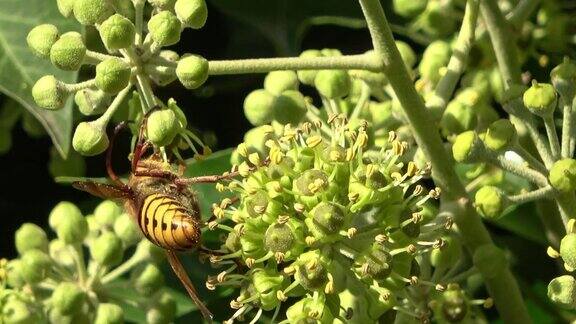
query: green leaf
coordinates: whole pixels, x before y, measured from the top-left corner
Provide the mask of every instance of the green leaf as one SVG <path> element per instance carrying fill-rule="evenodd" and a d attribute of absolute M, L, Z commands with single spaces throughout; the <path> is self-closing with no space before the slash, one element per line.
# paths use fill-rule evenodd
<path fill-rule="evenodd" d="M 231 16 L 256 28 L 274 45 L 278 53 L 282 55 L 294 55 L 299 51 L 301 38 L 306 26 L 310 24 L 310 19 L 321 16 L 362 17 L 359 4 L 355 1 L 331 0 L 314 1 L 308 0 L 253 0 L 249 1 L 227 0 L 210 0 L 212 4 L 224 13 Z"/>
<path fill-rule="evenodd" d="M 46 129 L 59 153 L 66 158 L 70 145 L 72 129 L 72 100 L 70 99 L 64 108 L 58 111 L 47 111 L 36 106 L 31 95 L 31 89 L 37 79 L 48 74 L 54 75 L 57 79 L 69 83 L 75 82 L 77 78 L 77 72 L 69 72 L 61 71 L 52 66 L 50 62 L 37 57 L 27 48 L 26 37 L 29 31 L 38 24 L 49 23 L 56 25 L 62 33 L 69 31 L 81 31 L 80 25 L 71 19 L 67 19 L 60 15 L 57 9 L 56 1 L 48 0 L 2 0 L 0 4 L 0 91 L 17 101 L 38 119 Z"/>

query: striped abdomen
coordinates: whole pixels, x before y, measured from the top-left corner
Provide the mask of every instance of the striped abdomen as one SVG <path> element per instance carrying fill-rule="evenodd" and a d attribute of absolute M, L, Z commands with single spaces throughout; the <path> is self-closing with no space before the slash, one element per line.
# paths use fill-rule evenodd
<path fill-rule="evenodd" d="M 178 201 L 171 196 L 163 194 L 151 194 L 145 198 L 141 206 L 138 219 L 140 228 L 145 236 L 152 242 L 161 247 L 170 250 L 188 250 L 197 246 L 200 238 L 200 229 L 198 220 L 191 215 L 189 210 Z"/>

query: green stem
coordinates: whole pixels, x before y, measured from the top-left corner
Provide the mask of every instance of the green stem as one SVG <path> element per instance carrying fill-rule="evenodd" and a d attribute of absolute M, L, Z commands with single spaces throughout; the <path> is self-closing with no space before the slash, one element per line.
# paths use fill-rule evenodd
<path fill-rule="evenodd" d="M 67 92 L 71 93 L 86 89 L 95 86 L 95 79 L 91 79 L 83 82 L 72 84 L 68 84 L 61 82 L 60 84 Z"/>
<path fill-rule="evenodd" d="M 124 100 L 127 96 L 132 88 L 132 84 L 129 84 L 126 88 L 121 91 L 114 99 L 104 114 L 97 119 L 104 125 L 108 124 L 108 123 L 114 114 L 121 105 Z"/>
<path fill-rule="evenodd" d="M 446 153 L 444 146 L 435 124 L 430 122 L 431 118 L 413 84 L 404 64 L 398 64 L 402 59 L 396 46 L 384 12 L 379 0 L 359 0 L 368 24 L 375 51 L 384 65 L 384 71 L 394 89 L 412 129 L 416 141 L 432 165 L 434 179 L 437 185 L 443 189 L 446 199 L 452 203 L 455 209 L 454 217 L 466 246 L 472 254 L 480 245 L 493 244 L 488 232 L 471 204 L 463 185 L 458 178 L 451 155 Z M 510 270 L 506 268 L 500 270 L 501 275 L 495 276 L 483 272 L 487 287 L 505 323 L 531 323 L 517 283 Z"/>
<path fill-rule="evenodd" d="M 515 204 L 521 204 L 533 201 L 547 198 L 551 198 L 555 192 L 551 186 L 547 186 L 542 188 L 525 193 L 517 194 L 519 195 L 509 196 L 508 199 Z"/>
<path fill-rule="evenodd" d="M 561 217 L 565 227 L 570 219 L 576 218 L 576 197 L 574 193 L 567 194 L 559 194 L 556 198 L 556 200 Z"/>
<path fill-rule="evenodd" d="M 142 73 L 137 74 L 137 80 L 138 90 L 142 98 L 144 112 L 148 112 L 150 110 L 154 107 L 155 103 L 154 95 L 150 84 L 148 81 L 147 76 Z"/>
<path fill-rule="evenodd" d="M 526 162 L 529 166 L 542 173 L 546 174 L 548 171 L 545 165 L 537 159 L 529 152 L 526 149 L 520 145 L 516 145 L 513 147 L 513 151 L 517 153 Z"/>
<path fill-rule="evenodd" d="M 96 64 L 102 61 L 109 59 L 122 59 L 121 57 L 110 55 L 105 54 L 93 51 L 88 50 L 87 49 L 86 54 L 87 63 L 94 64 Z"/>
<path fill-rule="evenodd" d="M 81 244 L 74 244 L 71 249 L 71 253 L 74 261 L 79 278 L 78 279 L 81 286 L 85 284 L 88 278 L 86 267 L 84 259 L 84 255 Z"/>
<path fill-rule="evenodd" d="M 572 156 L 570 153 L 571 151 L 570 144 L 571 144 L 573 129 L 572 131 L 573 126 L 573 122 L 572 103 L 562 98 L 561 102 L 563 103 L 563 113 L 562 138 L 562 143 L 561 154 L 562 158 L 568 158 Z"/>
<path fill-rule="evenodd" d="M 521 163 L 516 162 L 506 159 L 502 154 L 495 157 L 490 157 L 489 162 L 503 169 L 519 176 L 541 187 L 545 187 L 548 185 L 548 181 L 545 175 L 537 171 L 525 166 Z"/>
<path fill-rule="evenodd" d="M 135 42 L 137 46 L 141 46 L 143 42 L 143 17 L 144 11 L 145 1 L 141 0 L 136 0 L 138 1 L 134 1 L 135 17 L 135 27 L 136 33 Z"/>
<path fill-rule="evenodd" d="M 119 278 L 139 264 L 147 259 L 137 254 L 134 254 L 125 262 L 107 274 L 101 279 L 101 283 L 104 285 L 109 283 Z"/>
<path fill-rule="evenodd" d="M 307 58 L 295 57 L 273 58 L 248 59 L 240 60 L 231 60 L 209 61 L 209 75 L 215 75 L 237 74 L 258 73 L 265 73 L 278 70 L 308 70 L 331 69 L 355 69 L 376 71 L 381 69 L 382 67 L 378 60 L 372 55 L 366 54 L 349 55 L 334 57 L 321 57 Z"/>
<path fill-rule="evenodd" d="M 535 10 L 541 1 L 542 0 L 521 0 L 518 4 L 506 17 L 509 23 L 518 28 L 522 23 L 526 21 Z"/>
<path fill-rule="evenodd" d="M 561 150 L 559 141 L 553 117 L 551 115 L 550 117 L 544 118 L 545 130 L 546 128 L 547 135 L 551 149 L 552 157 L 553 155 L 554 160 L 557 160 L 560 156 L 560 152 Z"/>

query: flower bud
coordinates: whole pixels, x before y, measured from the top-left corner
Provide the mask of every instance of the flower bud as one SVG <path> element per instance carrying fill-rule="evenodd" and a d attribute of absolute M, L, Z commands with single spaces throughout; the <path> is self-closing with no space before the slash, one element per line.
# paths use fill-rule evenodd
<path fill-rule="evenodd" d="M 134 255 L 136 255 L 144 260 L 151 262 L 157 263 L 165 259 L 164 250 L 152 243 L 148 240 L 141 240 L 137 245 Z"/>
<path fill-rule="evenodd" d="M 552 83 L 557 91 L 558 91 L 563 98 L 564 101 L 569 103 L 573 99 L 576 90 L 575 86 L 576 80 L 576 64 L 566 57 L 563 62 L 552 70 L 550 75 Z"/>
<path fill-rule="evenodd" d="M 170 10 L 174 8 L 176 0 L 147 0 L 152 6 L 158 8 L 162 10 Z"/>
<path fill-rule="evenodd" d="M 275 107 L 276 97 L 275 97 L 267 91 L 263 89 L 259 89 L 251 92 L 245 99 L 243 105 L 244 109 L 244 113 L 246 117 L 251 124 L 255 126 L 259 126 L 270 123 L 274 117 L 275 111 Z"/>
<path fill-rule="evenodd" d="M 490 125 L 483 140 L 486 147 L 496 152 L 500 152 L 509 148 L 513 145 L 517 138 L 516 130 L 513 124 L 507 119 L 501 119 L 496 121 Z"/>
<path fill-rule="evenodd" d="M 118 14 L 114 14 L 114 15 L 105 20 L 101 25 L 99 29 L 100 35 L 103 42 L 107 49 L 112 50 L 117 50 L 126 48 L 132 45 L 135 39 L 135 26 L 130 20 Z"/>
<path fill-rule="evenodd" d="M 205 24 L 207 20 L 208 14 L 207 6 L 205 0 L 177 0 L 174 8 L 176 15 L 183 25 L 190 27 L 194 29 L 198 29 L 202 28 Z"/>
<path fill-rule="evenodd" d="M 140 230 L 130 215 L 126 213 L 122 213 L 115 221 L 113 227 L 116 234 L 123 242 L 125 246 L 130 246 L 137 243 L 142 237 Z"/>
<path fill-rule="evenodd" d="M 74 258 L 68 245 L 61 240 L 55 239 L 50 242 L 49 247 L 49 254 L 52 259 L 57 263 L 65 267 L 70 267 L 74 266 Z"/>
<path fill-rule="evenodd" d="M 267 311 L 272 310 L 278 306 L 280 302 L 277 297 L 277 292 L 283 288 L 282 285 L 284 281 L 284 276 L 276 271 L 260 269 L 256 269 L 252 275 L 252 281 L 256 290 L 260 296 L 261 308 Z"/>
<path fill-rule="evenodd" d="M 24 223 L 15 233 L 15 245 L 18 252 L 21 255 L 30 250 L 37 249 L 46 252 L 48 251 L 48 241 L 46 233 L 38 226 L 34 224 L 30 223 Z"/>
<path fill-rule="evenodd" d="M 283 92 L 283 94 L 277 97 L 274 104 L 274 119 L 281 124 L 290 124 L 297 125 L 303 119 L 307 112 L 306 101 L 304 97 L 300 92 L 293 90 L 288 90 Z"/>
<path fill-rule="evenodd" d="M 185 88 L 190 89 L 195 89 L 199 87 L 204 84 L 208 77 L 208 61 L 204 58 L 198 55 L 187 54 L 183 56 L 178 62 L 176 69 L 176 74 L 179 80 Z"/>
<path fill-rule="evenodd" d="M 422 58 L 418 67 L 419 73 L 423 79 L 430 81 L 434 84 L 439 81 L 440 77 L 440 69 L 448 64 L 451 54 L 451 48 L 448 42 L 439 40 L 432 43 L 427 47 L 423 54 Z"/>
<path fill-rule="evenodd" d="M 541 117 L 550 117 L 553 113 L 556 107 L 557 99 L 556 91 L 552 85 L 547 83 L 538 83 L 534 81 L 529 89 L 524 92 L 523 98 L 523 102 L 526 108 L 532 113 Z"/>
<path fill-rule="evenodd" d="M 122 212 L 122 208 L 116 202 L 109 200 L 104 200 L 95 208 L 94 212 L 94 216 L 97 224 L 103 227 L 107 227 L 111 228 L 118 217 Z"/>
<path fill-rule="evenodd" d="M 42 322 L 42 318 L 38 311 L 31 305 L 16 295 L 6 295 L 5 300 L 1 308 L 0 318 L 3 320 L 3 323 L 10 324 L 33 324 Z"/>
<path fill-rule="evenodd" d="M 64 219 L 71 217 L 74 218 L 78 218 L 83 217 L 81 211 L 77 206 L 70 202 L 62 201 L 55 206 L 50 213 L 48 219 L 49 225 L 55 232 Z"/>
<path fill-rule="evenodd" d="M 119 306 L 115 304 L 107 303 L 100 303 L 96 312 L 96 316 L 93 324 L 124 324 L 124 313 L 123 309 Z"/>
<path fill-rule="evenodd" d="M 49 256 L 45 253 L 39 250 L 29 250 L 22 256 L 21 261 L 21 268 L 22 276 L 27 283 L 34 284 L 38 283 L 43 280 L 47 277 L 49 273 L 51 268 L 52 262 Z"/>
<path fill-rule="evenodd" d="M 178 19 L 172 12 L 168 11 L 161 11 L 150 18 L 148 25 L 149 32 L 151 37 L 153 41 L 161 46 L 166 46 L 173 45 L 179 42 L 180 38 L 181 28 L 182 27 L 181 23 Z"/>
<path fill-rule="evenodd" d="M 83 304 L 86 299 L 86 294 L 76 283 L 68 282 L 61 282 L 56 288 L 53 292 L 51 299 L 53 306 L 63 315 L 70 315 L 75 313 L 79 311 L 83 305 Z"/>
<path fill-rule="evenodd" d="M 59 11 L 64 17 L 69 18 L 73 13 L 73 11 L 75 0 L 57 0 L 57 6 Z"/>
<path fill-rule="evenodd" d="M 493 186 L 484 186 L 476 192 L 474 200 L 474 204 L 477 210 L 481 215 L 490 219 L 497 219 L 501 217 L 504 210 L 508 205 L 508 201 L 506 197 L 502 191 L 498 188 Z"/>
<path fill-rule="evenodd" d="M 20 288 L 24 286 L 26 282 L 23 276 L 22 269 L 22 261 L 18 259 L 14 259 L 9 261 L 6 267 L 6 281 L 10 287 L 16 288 Z"/>
<path fill-rule="evenodd" d="M 145 296 L 149 296 L 158 291 L 164 284 L 164 277 L 160 269 L 154 264 L 147 264 L 143 269 L 139 269 L 135 272 L 136 276 L 134 279 L 134 285 L 137 291 Z"/>
<path fill-rule="evenodd" d="M 96 121 L 89 122 L 82 122 L 78 124 L 74 133 L 72 141 L 73 148 L 82 155 L 87 156 L 94 156 L 100 154 L 106 150 L 109 144 L 109 140 L 104 127 L 103 127 Z"/>
<path fill-rule="evenodd" d="M 312 86 L 314 85 L 314 81 L 318 72 L 318 70 L 301 70 L 296 72 L 299 80 L 304 84 Z M 314 58 L 323 56 L 320 50 L 310 49 L 302 52 L 299 57 L 304 58 Z"/>
<path fill-rule="evenodd" d="M 110 103 L 110 96 L 100 90 L 84 89 L 83 90 L 77 91 L 74 97 L 74 100 L 77 105 L 79 110 L 83 115 L 87 116 L 100 115 L 106 111 Z"/>
<path fill-rule="evenodd" d="M 86 236 L 88 232 L 88 225 L 86 220 L 81 214 L 71 213 L 65 217 L 60 220 L 56 228 L 56 231 L 58 238 L 67 244 L 77 244 L 82 243 Z"/>
<path fill-rule="evenodd" d="M 458 162 L 465 163 L 472 163 L 481 162 L 485 154 L 485 150 L 484 146 L 482 142 L 478 136 L 475 131 L 467 131 L 462 133 L 457 136 L 452 147 L 452 151 L 454 159 Z"/>
<path fill-rule="evenodd" d="M 427 34 L 435 38 L 446 38 L 455 32 L 457 27 L 457 20 L 447 12 L 450 10 L 446 8 L 446 4 L 435 1 L 430 1 L 425 10 L 418 20 L 418 26 Z"/>
<path fill-rule="evenodd" d="M 549 298 L 555 303 L 567 308 L 574 308 L 576 305 L 576 281 L 573 276 L 569 275 L 564 275 L 553 279 L 549 284 L 547 293 Z"/>
<path fill-rule="evenodd" d="M 568 193 L 573 192 L 576 188 L 576 160 L 567 158 L 558 161 L 553 164 L 550 170 L 549 177 L 549 181 L 552 186 L 557 190 L 562 193 Z"/>
<path fill-rule="evenodd" d="M 400 41 L 395 41 L 396 45 L 404 62 L 407 69 L 411 70 L 414 65 L 416 64 L 417 60 L 417 59 L 416 55 L 414 51 L 407 43 Z M 413 1 L 416 2 L 418 1 Z"/>
<path fill-rule="evenodd" d="M 284 91 L 291 90 L 298 90 L 299 83 L 297 74 L 293 71 L 273 71 L 266 76 L 264 80 L 264 89 L 270 93 L 277 96 L 281 95 Z"/>
<path fill-rule="evenodd" d="M 403 17 L 408 18 L 412 18 L 417 16 L 425 10 L 429 0 L 393 0 L 393 6 L 394 12 Z"/>
<path fill-rule="evenodd" d="M 50 57 L 50 52 L 52 47 L 57 41 L 59 37 L 59 33 L 57 27 L 51 24 L 43 24 L 33 28 L 28 34 L 26 39 L 28 46 L 35 55 L 42 58 L 46 59 Z"/>
<path fill-rule="evenodd" d="M 175 113 L 169 109 L 164 109 L 162 110 L 155 110 L 149 115 L 146 128 L 146 134 L 148 139 L 156 146 L 165 146 L 170 144 L 181 129 L 179 121 Z"/>
<path fill-rule="evenodd" d="M 177 306 L 175 300 L 167 293 L 163 293 L 153 306 L 147 313 L 146 316 L 147 323 L 152 324 L 159 324 L 172 323 L 176 315 Z"/>
<path fill-rule="evenodd" d="M 567 266 L 573 269 L 576 269 L 576 234 L 570 233 L 562 238 L 560 245 L 560 255 Z"/>
<path fill-rule="evenodd" d="M 435 267 L 448 268 L 452 267 L 456 262 L 460 260 L 462 252 L 461 244 L 457 241 L 451 236 L 442 237 L 444 245 L 437 249 L 433 249 L 430 255 L 431 264 Z"/>
<path fill-rule="evenodd" d="M 485 278 L 489 279 L 494 278 L 500 275 L 508 266 L 508 261 L 504 252 L 499 248 L 492 244 L 485 244 L 478 247 L 474 253 L 473 257 L 473 261 L 474 265 L 480 272 Z"/>
<path fill-rule="evenodd" d="M 466 104 L 458 100 L 452 100 L 447 106 L 441 119 L 440 124 L 443 134 L 447 137 L 451 135 L 459 134 L 466 131 L 473 130 L 477 124 L 477 113 L 472 105 Z"/>
<path fill-rule="evenodd" d="M 52 75 L 46 75 L 39 79 L 34 85 L 32 89 L 32 95 L 35 102 L 39 107 L 50 110 L 57 110 L 63 108 L 65 102 L 67 98 L 68 93 L 57 79 Z"/>
<path fill-rule="evenodd" d="M 110 94 L 116 94 L 128 86 L 131 76 L 131 70 L 130 65 L 118 58 L 111 58 L 103 61 L 96 66 L 96 78 L 95 76 L 96 86 L 101 90 Z"/>
<path fill-rule="evenodd" d="M 122 242 L 116 235 L 111 232 L 104 232 L 90 245 L 90 250 L 92 257 L 98 264 L 109 267 L 114 266 L 118 264 L 122 261 L 123 255 L 123 251 Z"/>
<path fill-rule="evenodd" d="M 341 70 L 320 70 L 317 74 L 314 80 L 314 84 L 320 94 L 325 97 L 331 99 L 341 98 L 347 96 L 350 92 L 352 83 L 347 71 Z"/>
<path fill-rule="evenodd" d="M 109 2 L 105 0 L 74 0 L 74 6 L 73 10 L 75 18 L 83 25 L 93 25 L 102 23 L 106 19 L 113 14 L 113 9 Z"/>
<path fill-rule="evenodd" d="M 83 40 L 82 35 L 76 32 L 69 32 L 62 35 L 53 45 L 50 50 L 50 59 L 53 64 L 60 69 L 68 71 L 75 71 L 79 69 L 83 62 L 86 54 L 86 47 Z"/>

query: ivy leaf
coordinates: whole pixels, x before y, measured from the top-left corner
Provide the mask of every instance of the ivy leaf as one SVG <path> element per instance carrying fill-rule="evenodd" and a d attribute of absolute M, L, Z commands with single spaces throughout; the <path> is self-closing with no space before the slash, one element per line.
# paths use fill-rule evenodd
<path fill-rule="evenodd" d="M 29 50 L 26 41 L 26 37 L 29 31 L 38 24 L 49 23 L 57 26 L 61 34 L 68 31 L 81 31 L 80 25 L 73 20 L 64 18 L 57 10 L 56 1 L 38 0 L 2 0 L 0 4 L 0 91 L 17 101 L 38 119 L 46 129 L 59 153 L 66 158 L 70 146 L 72 127 L 72 99 L 68 101 L 64 108 L 58 111 L 48 111 L 40 108 L 34 103 L 31 93 L 31 88 L 38 79 L 44 75 L 51 74 L 63 82 L 72 83 L 77 80 L 77 72 L 71 72 L 61 71 L 52 66 L 50 62 L 37 57 Z"/>

